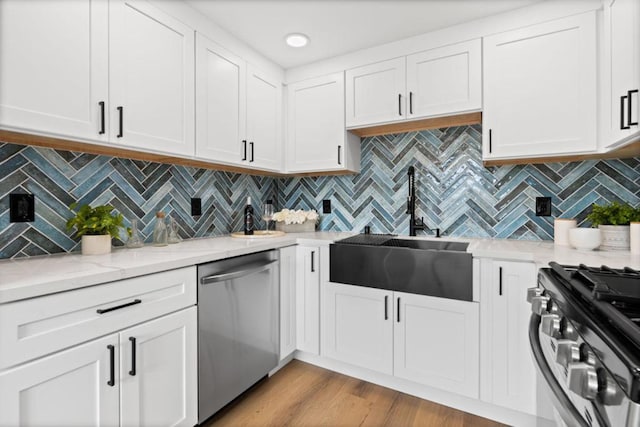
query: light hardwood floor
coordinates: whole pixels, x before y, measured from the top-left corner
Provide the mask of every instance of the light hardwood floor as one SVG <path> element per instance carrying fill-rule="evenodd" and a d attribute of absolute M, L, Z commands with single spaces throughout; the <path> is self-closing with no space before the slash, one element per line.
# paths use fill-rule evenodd
<path fill-rule="evenodd" d="M 501 424 L 463 412 L 308 364 L 294 360 L 272 377 L 258 384 L 241 398 L 224 409 L 205 423 L 202 427 L 243 426 L 396 426 L 400 427 L 419 426 L 458 427 L 469 426 L 488 427 L 501 426 Z"/>

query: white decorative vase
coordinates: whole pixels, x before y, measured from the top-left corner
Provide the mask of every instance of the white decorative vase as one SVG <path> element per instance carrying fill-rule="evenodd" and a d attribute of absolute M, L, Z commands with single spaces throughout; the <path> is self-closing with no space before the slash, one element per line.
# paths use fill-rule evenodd
<path fill-rule="evenodd" d="M 81 239 L 81 246 L 83 255 L 97 255 L 106 254 L 111 252 L 111 235 L 83 235 Z"/>
<path fill-rule="evenodd" d="M 308 220 L 301 224 L 285 224 L 285 222 L 276 222 L 276 231 L 282 231 L 286 233 L 307 232 L 314 232 L 316 223 L 317 222 Z"/>
<path fill-rule="evenodd" d="M 626 251 L 630 250 L 630 226 L 608 225 L 599 225 L 598 227 L 601 231 L 602 242 L 600 248 L 601 250 Z"/>

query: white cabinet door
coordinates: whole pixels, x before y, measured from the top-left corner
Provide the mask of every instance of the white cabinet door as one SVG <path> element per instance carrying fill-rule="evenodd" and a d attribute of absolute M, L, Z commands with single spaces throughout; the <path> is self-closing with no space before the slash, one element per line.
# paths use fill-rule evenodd
<path fill-rule="evenodd" d="M 246 62 L 200 34 L 196 34 L 196 156 L 203 159 L 234 164 L 242 163 L 245 140 L 246 96 Z"/>
<path fill-rule="evenodd" d="M 348 170 L 359 171 L 360 155 L 359 137 L 345 131 L 344 106 L 344 72 L 329 75 L 294 83 L 287 87 L 288 101 L 288 118 L 287 125 L 288 133 L 286 154 L 287 172 L 305 172 L 335 170 Z"/>
<path fill-rule="evenodd" d="M 394 292 L 396 309 L 394 325 L 394 376 L 475 398 L 479 397 L 479 308 L 477 303 L 403 293 Z"/>
<path fill-rule="evenodd" d="M 197 308 L 193 307 L 122 331 L 120 335 L 121 420 L 121 426 L 192 426 L 197 424 Z"/>
<path fill-rule="evenodd" d="M 481 269 L 489 269 L 488 274 L 482 273 L 481 294 L 482 305 L 488 309 L 482 313 L 487 322 L 483 325 L 489 353 L 485 353 L 487 364 L 482 369 L 490 374 L 487 380 L 491 385 L 490 401 L 495 404 L 536 415 L 536 372 L 531 356 L 527 330 L 531 313 L 530 307 L 526 300 L 527 289 L 536 286 L 536 269 L 534 263 L 502 261 L 489 261 L 483 263 Z"/>
<path fill-rule="evenodd" d="M 322 355 L 348 363 L 387 374 L 393 374 L 393 300 L 392 291 L 328 282 L 323 284 L 322 325 Z"/>
<path fill-rule="evenodd" d="M 47 425 L 70 426 L 118 426 L 119 416 L 118 341 L 116 334 L 109 336 L 45 357 L 0 374 L 0 426 L 43 426 Z"/>
<path fill-rule="evenodd" d="M 595 12 L 582 14 L 491 36 L 484 38 L 484 71 L 483 154 L 484 159 L 545 157 L 556 155 L 593 152 L 597 149 L 596 134 L 596 53 L 597 45 Z"/>
<path fill-rule="evenodd" d="M 320 348 L 320 276 L 319 247 L 309 246 L 298 246 L 296 256 L 296 333 L 297 349 L 314 354 L 319 354 Z"/>
<path fill-rule="evenodd" d="M 281 121 L 282 99 L 282 83 L 249 65 L 247 69 L 247 116 L 246 120 L 247 130 L 247 166 L 279 171 L 282 163 L 281 142 L 282 125 Z"/>
<path fill-rule="evenodd" d="M 179 21 L 145 2 L 137 0 L 111 0 L 109 4 L 110 44 L 109 74 L 110 82 L 110 93 L 111 141 L 147 150 L 186 155 L 194 155 L 194 31 Z"/>
<path fill-rule="evenodd" d="M 407 56 L 407 93 L 409 105 L 407 114 L 407 118 L 414 118 L 443 115 L 482 109 L 481 46 L 480 38 L 471 41 L 435 49 Z"/>
<path fill-rule="evenodd" d="M 405 79 L 405 57 L 402 57 L 352 69 L 346 71 L 346 124 L 347 128 L 355 127 L 377 123 L 396 121 L 406 118 Z"/>
<path fill-rule="evenodd" d="M 107 109 L 108 93 L 108 3 L 100 0 L 56 2 L 42 2 L 2 0 L 0 4 L 0 50 L 2 57 L 0 64 L 0 126 L 6 128 L 97 140 L 107 138 L 106 128 L 102 134 L 102 102 Z"/>
<path fill-rule="evenodd" d="M 606 145 L 613 148 L 636 138 L 640 131 L 640 96 L 639 92 L 640 86 L 640 2 L 636 0 L 610 0 L 605 2 L 604 14 L 605 66 L 604 79 L 605 121 L 603 125 L 605 131 Z"/>
<path fill-rule="evenodd" d="M 296 246 L 291 246 L 280 249 L 280 361 L 288 356 L 296 350 Z"/>

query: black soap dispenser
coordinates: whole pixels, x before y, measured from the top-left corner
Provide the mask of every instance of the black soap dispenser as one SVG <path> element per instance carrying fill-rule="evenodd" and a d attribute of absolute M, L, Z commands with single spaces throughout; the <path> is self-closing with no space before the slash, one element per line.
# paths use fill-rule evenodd
<path fill-rule="evenodd" d="M 247 197 L 247 202 L 246 206 L 244 210 L 244 235 L 254 235 L 254 212 L 253 208 L 251 204 L 251 197 Z"/>

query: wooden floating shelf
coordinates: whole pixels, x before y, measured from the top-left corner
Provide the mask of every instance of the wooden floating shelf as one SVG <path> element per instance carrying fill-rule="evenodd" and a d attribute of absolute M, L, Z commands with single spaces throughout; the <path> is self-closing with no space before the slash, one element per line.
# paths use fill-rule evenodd
<path fill-rule="evenodd" d="M 379 125 L 363 128 L 353 129 L 349 129 L 350 132 L 361 137 L 377 136 L 384 135 L 418 131 L 432 129 L 469 125 L 478 124 L 482 122 L 482 112 L 475 112 L 451 116 L 424 119 Z"/>

